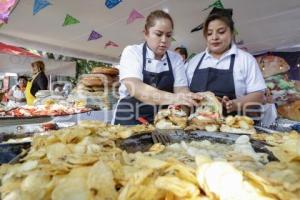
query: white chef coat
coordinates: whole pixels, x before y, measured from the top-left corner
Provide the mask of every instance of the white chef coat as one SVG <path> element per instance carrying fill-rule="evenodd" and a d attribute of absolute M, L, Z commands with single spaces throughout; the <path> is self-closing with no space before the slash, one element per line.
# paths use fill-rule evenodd
<path fill-rule="evenodd" d="M 120 80 L 121 84 L 119 89 L 120 99 L 121 99 L 129 95 L 126 87 L 122 82 L 123 79 L 128 78 L 137 78 L 143 81 L 143 73 L 142 75 L 143 67 L 143 59 L 142 50 L 144 43 L 143 44 L 127 46 L 123 51 L 121 56 L 119 68 L 120 74 L 119 72 Z M 186 79 L 184 64 L 182 60 L 181 56 L 174 52 L 167 50 L 168 54 L 172 67 L 174 79 L 174 87 L 188 86 L 187 77 Z M 156 60 L 153 51 L 147 47 L 146 60 L 146 70 L 151 72 L 158 73 L 169 70 L 166 53 L 161 60 Z"/>
<path fill-rule="evenodd" d="M 228 70 L 230 66 L 231 55 L 235 53 L 235 61 L 233 71 L 233 75 L 235 87 L 236 96 L 237 98 L 248 94 L 253 92 L 260 91 L 264 91 L 266 88 L 265 82 L 259 67 L 257 63 L 255 58 L 250 54 L 242 50 L 237 48 L 235 44 L 232 44 L 230 49 L 225 53 L 224 53 L 220 59 L 216 59 L 209 53 L 206 48 L 206 51 L 198 54 L 191 59 L 188 63 L 186 67 L 186 73 L 189 84 L 191 84 L 194 72 L 200 60 L 204 53 L 206 54 L 203 60 L 199 69 L 207 68 L 209 67 L 219 69 Z"/>
<path fill-rule="evenodd" d="M 250 54 L 240 49 L 234 44 L 232 44 L 231 48 L 226 52 L 218 59 L 214 58 L 208 51 L 208 49 L 198 54 L 191 59 L 186 65 L 186 71 L 188 82 L 190 85 L 196 68 L 200 60 L 204 53 L 206 54 L 199 68 L 201 69 L 210 67 L 219 69 L 228 70 L 230 66 L 231 55 L 235 53 L 235 61 L 233 69 L 233 75 L 235 88 L 236 98 L 241 97 L 253 92 L 262 91 L 266 89 L 265 81 L 255 58 Z M 263 124 L 270 125 L 275 122 L 277 117 L 277 113 L 276 108 L 274 104 L 268 104 L 264 105 L 263 104 L 264 114 L 261 121 Z"/>

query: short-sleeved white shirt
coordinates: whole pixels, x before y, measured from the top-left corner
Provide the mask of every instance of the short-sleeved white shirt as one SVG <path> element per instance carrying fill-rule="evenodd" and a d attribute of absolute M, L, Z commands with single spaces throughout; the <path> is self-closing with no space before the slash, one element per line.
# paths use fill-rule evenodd
<path fill-rule="evenodd" d="M 233 69 L 233 75 L 235 87 L 236 97 L 240 97 L 256 91 L 262 91 L 266 89 L 266 87 L 264 79 L 255 58 L 250 54 L 242 50 L 237 48 L 235 44 L 232 44 L 231 48 L 219 59 L 214 58 L 207 50 L 204 52 L 198 54 L 191 59 L 188 63 L 186 68 L 186 72 L 189 84 L 190 85 L 196 68 L 200 60 L 205 52 L 205 56 L 199 68 L 200 69 L 208 68 L 209 67 L 218 69 L 229 70 L 230 64 L 231 55 L 235 53 L 235 61 Z"/>
<path fill-rule="evenodd" d="M 137 78 L 143 81 L 143 48 L 144 42 L 143 44 L 127 46 L 123 51 L 121 56 L 119 68 L 120 74 L 120 78 L 121 84 L 119 90 L 120 95 L 120 99 L 121 99 L 129 95 L 129 94 L 124 84 L 122 84 L 122 80 L 126 78 Z M 181 57 L 177 53 L 168 50 L 167 52 L 171 62 L 173 73 L 174 79 L 174 87 L 188 86 L 187 80 L 185 75 L 185 71 L 184 64 Z M 169 70 L 166 53 L 161 60 L 155 59 L 153 51 L 147 47 L 146 58 L 146 70 L 151 72 L 158 73 Z"/>

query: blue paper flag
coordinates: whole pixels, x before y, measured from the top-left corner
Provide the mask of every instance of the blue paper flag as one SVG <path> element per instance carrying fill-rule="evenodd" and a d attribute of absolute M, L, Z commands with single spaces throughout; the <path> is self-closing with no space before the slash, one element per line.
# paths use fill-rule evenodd
<path fill-rule="evenodd" d="M 34 3 L 33 11 L 33 15 L 34 15 L 40 11 L 41 10 L 45 8 L 50 5 L 52 5 L 46 0 L 35 0 Z"/>
<path fill-rule="evenodd" d="M 105 3 L 106 7 L 110 9 L 111 9 L 120 3 L 122 0 L 106 0 Z"/>

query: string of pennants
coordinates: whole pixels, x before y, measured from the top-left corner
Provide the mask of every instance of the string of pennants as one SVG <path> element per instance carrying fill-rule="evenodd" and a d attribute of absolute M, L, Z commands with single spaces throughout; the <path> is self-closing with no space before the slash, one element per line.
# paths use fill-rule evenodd
<path fill-rule="evenodd" d="M 34 0 L 33 10 L 33 15 L 37 15 L 39 12 L 48 7 L 52 5 L 48 0 Z M 135 9 L 133 9 L 130 13 L 127 19 L 127 24 L 132 24 L 135 20 L 139 19 L 143 19 L 144 17 L 142 14 Z M 73 16 L 69 14 L 66 14 L 64 21 L 62 25 L 64 27 L 79 24 L 80 20 Z M 87 41 L 97 40 L 103 37 L 103 35 L 95 30 L 92 30 L 89 35 Z M 105 5 L 108 9 L 112 9 L 116 6 L 122 2 L 122 0 L 105 0 Z M 104 48 L 113 47 L 119 47 L 119 45 L 113 41 L 109 40 L 110 41 L 106 42 Z"/>
<path fill-rule="evenodd" d="M 2 23 L 7 23 L 9 15 L 12 9 L 16 4 L 19 0 L 0 0 L 0 27 L 4 24 Z M 33 15 L 38 15 L 38 13 L 49 6 L 52 6 L 52 3 L 48 0 L 34 0 L 34 3 L 32 11 Z M 133 9 L 130 13 L 127 19 L 126 24 L 130 24 L 139 19 L 143 19 L 144 17 L 142 14 L 135 9 Z M 63 27 L 79 24 L 80 20 L 73 16 L 69 14 L 66 14 L 64 21 L 62 24 Z M 90 41 L 97 40 L 103 38 L 103 35 L 95 30 L 92 30 L 89 35 L 89 36 L 86 41 Z M 105 5 L 108 9 L 112 9 L 121 3 L 122 3 L 122 0 L 105 0 Z M 216 0 L 206 8 L 202 10 L 204 11 L 211 8 L 224 8 L 223 4 L 220 0 Z M 106 42 L 104 48 L 111 47 L 119 47 L 119 45 L 113 41 L 109 40 L 110 41 Z M 191 32 L 198 31 L 196 30 L 201 30 L 203 26 L 203 24 L 198 25 L 200 26 L 194 28 Z M 172 42 L 176 41 L 176 39 L 172 37 Z M 236 34 L 238 34 L 237 31 Z M 241 43 L 243 42 L 242 40 Z"/>

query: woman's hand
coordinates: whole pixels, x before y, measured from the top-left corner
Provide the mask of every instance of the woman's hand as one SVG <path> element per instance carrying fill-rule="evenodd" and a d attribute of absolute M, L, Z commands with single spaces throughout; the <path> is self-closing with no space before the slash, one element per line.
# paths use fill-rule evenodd
<path fill-rule="evenodd" d="M 172 104 L 179 105 L 184 105 L 189 107 L 198 106 L 200 101 L 204 98 L 201 95 L 201 94 L 189 92 L 186 93 L 178 93 L 174 94 L 174 98 L 173 99 L 174 103 Z"/>
<path fill-rule="evenodd" d="M 235 100 L 230 100 L 229 97 L 225 96 L 223 96 L 222 100 L 222 104 L 224 108 L 225 106 L 227 113 L 231 113 L 232 112 L 237 111 L 238 106 L 237 106 L 238 104 L 238 102 L 235 98 Z"/>

